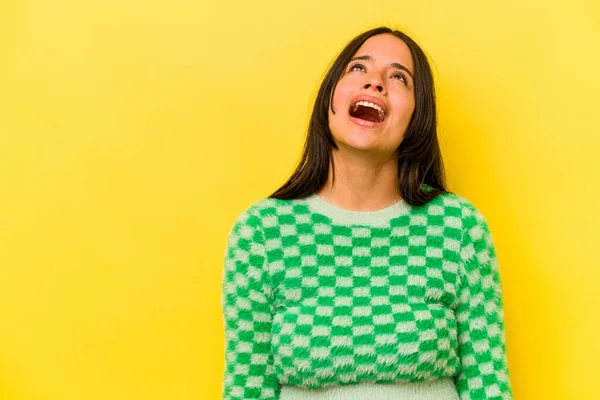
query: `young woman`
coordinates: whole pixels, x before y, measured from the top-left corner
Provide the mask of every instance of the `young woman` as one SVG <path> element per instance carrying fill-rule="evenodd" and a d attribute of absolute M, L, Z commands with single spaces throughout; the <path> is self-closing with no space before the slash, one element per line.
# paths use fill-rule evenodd
<path fill-rule="evenodd" d="M 342 51 L 326 75 L 318 93 L 301 162 L 289 180 L 272 195 L 251 205 L 238 217 L 230 233 L 226 253 L 222 296 L 226 338 L 226 365 L 223 389 L 224 399 L 335 400 L 360 399 L 389 400 L 444 400 L 511 399 L 504 330 L 502 287 L 493 240 L 486 219 L 470 201 L 445 190 L 443 163 L 436 132 L 436 109 L 433 79 L 426 55 L 413 40 L 401 32 L 382 27 L 357 35 Z"/>

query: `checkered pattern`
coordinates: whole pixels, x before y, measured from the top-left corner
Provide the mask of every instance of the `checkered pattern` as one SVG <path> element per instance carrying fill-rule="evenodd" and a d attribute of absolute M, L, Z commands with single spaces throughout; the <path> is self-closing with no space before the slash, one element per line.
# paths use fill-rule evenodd
<path fill-rule="evenodd" d="M 226 367 L 223 391 L 224 399 L 278 399 L 281 385 L 318 388 L 362 382 L 388 383 L 453 377 L 462 400 L 511 399 L 504 336 L 501 285 L 493 242 L 486 220 L 468 200 L 452 194 L 443 194 L 422 207 L 411 207 L 384 226 L 334 223 L 329 216 L 317 213 L 301 200 L 264 199 L 251 206 L 238 217 L 230 233 L 226 252 L 222 297 L 226 336 Z"/>
<path fill-rule="evenodd" d="M 456 317 L 458 333 L 459 354 L 461 358 L 462 369 L 456 380 L 457 388 L 464 399 L 477 399 L 510 400 L 512 396 L 508 374 L 504 327 L 502 288 L 495 248 L 488 224 L 480 212 L 469 203 L 464 209 L 464 236 L 461 248 L 461 270 L 458 297 L 459 301 L 456 310 Z"/>

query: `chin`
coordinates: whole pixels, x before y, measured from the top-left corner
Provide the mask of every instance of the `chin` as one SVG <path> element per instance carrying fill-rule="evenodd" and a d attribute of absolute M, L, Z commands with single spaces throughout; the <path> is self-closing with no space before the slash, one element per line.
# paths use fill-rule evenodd
<path fill-rule="evenodd" d="M 353 126 L 355 127 L 349 127 L 342 136 L 342 141 L 348 145 L 354 147 L 364 149 L 370 148 L 377 147 L 382 135 L 384 134 L 383 130 L 379 129 L 367 129 L 360 127 Z"/>
<path fill-rule="evenodd" d="M 373 138 L 359 137 L 354 136 L 354 137 L 345 138 L 341 141 L 337 141 L 339 148 L 345 148 L 350 150 L 361 151 L 370 151 L 381 150 L 378 145 L 376 140 L 373 140 Z"/>
<path fill-rule="evenodd" d="M 333 137 L 338 146 L 338 149 L 342 151 L 351 152 L 371 153 L 386 157 L 393 155 L 400 144 L 390 143 L 382 143 L 379 139 L 377 135 L 373 135 L 373 131 L 370 135 L 365 133 L 359 134 L 353 132 L 352 134 L 347 134 L 341 137 Z"/>

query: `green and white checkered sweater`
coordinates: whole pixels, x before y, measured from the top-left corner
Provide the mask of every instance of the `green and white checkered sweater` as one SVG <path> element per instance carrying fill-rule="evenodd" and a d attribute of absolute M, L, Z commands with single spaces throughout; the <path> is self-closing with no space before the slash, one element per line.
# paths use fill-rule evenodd
<path fill-rule="evenodd" d="M 382 210 L 369 212 L 349 211 L 326 202 L 317 195 L 295 200 L 263 199 L 248 207 L 236 220 L 230 232 L 225 257 L 222 297 L 226 339 L 223 399 L 279 399 L 282 385 L 310 388 L 324 388 L 362 383 L 393 383 L 435 380 L 452 377 L 461 400 L 512 399 L 506 355 L 501 281 L 493 240 L 486 220 L 470 201 L 455 194 L 446 193 L 418 208 L 403 201 Z"/>

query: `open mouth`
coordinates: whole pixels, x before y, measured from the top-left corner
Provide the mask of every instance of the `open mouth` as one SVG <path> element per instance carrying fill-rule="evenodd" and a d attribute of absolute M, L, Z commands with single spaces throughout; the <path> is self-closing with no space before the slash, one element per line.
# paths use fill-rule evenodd
<path fill-rule="evenodd" d="M 384 122 L 385 118 L 385 113 L 383 109 L 378 105 L 374 103 L 366 101 L 359 101 L 350 108 L 349 113 L 352 117 L 376 123 Z"/>

